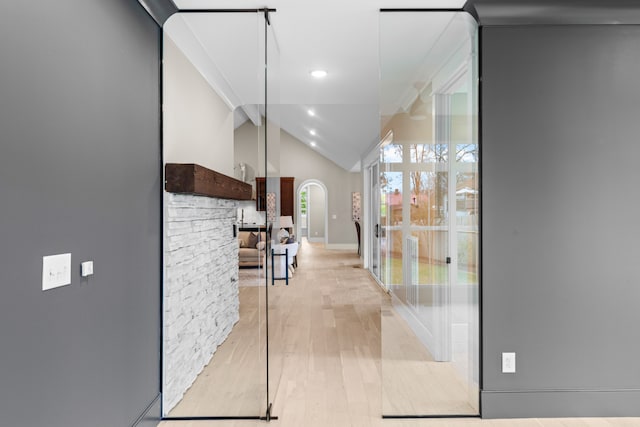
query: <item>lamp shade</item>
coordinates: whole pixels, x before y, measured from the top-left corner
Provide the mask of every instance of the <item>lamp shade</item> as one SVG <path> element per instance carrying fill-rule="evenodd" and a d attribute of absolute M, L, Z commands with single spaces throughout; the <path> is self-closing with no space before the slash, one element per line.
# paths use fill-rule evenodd
<path fill-rule="evenodd" d="M 282 228 L 290 228 L 294 226 L 291 216 L 280 216 L 279 221 L 279 227 Z"/>
<path fill-rule="evenodd" d="M 292 218 L 291 216 L 280 216 L 279 219 L 279 227 L 280 229 L 277 234 L 278 240 L 281 241 L 284 239 L 289 237 L 289 232 L 286 230 L 293 227 L 293 223 Z"/>

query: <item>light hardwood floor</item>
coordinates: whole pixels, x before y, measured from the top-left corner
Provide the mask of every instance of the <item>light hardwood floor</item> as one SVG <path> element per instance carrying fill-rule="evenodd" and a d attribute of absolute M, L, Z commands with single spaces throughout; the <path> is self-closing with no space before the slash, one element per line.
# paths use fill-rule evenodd
<path fill-rule="evenodd" d="M 353 252 L 324 250 L 321 246 L 305 242 L 299 253 L 299 267 L 288 287 L 281 280 L 274 286 L 269 286 L 270 384 L 274 415 L 279 418 L 270 422 L 274 427 L 359 426 L 390 427 L 640 427 L 640 418 L 482 420 L 478 419 L 381 420 L 383 400 L 390 398 L 381 390 L 390 386 L 388 378 L 381 386 L 383 368 L 381 362 L 381 312 L 389 309 L 388 298 L 360 265 L 360 260 Z M 170 415 L 236 415 L 248 411 L 254 414 L 263 413 L 265 404 L 261 401 L 264 391 L 264 325 L 257 320 L 262 317 L 260 307 L 264 303 L 263 290 L 241 287 L 241 320 L 189 391 L 181 403 Z M 267 425 L 262 421 L 235 420 L 231 421 L 164 421 L 161 427 L 250 427 Z M 402 330 L 402 322 L 394 317 L 385 320 L 385 328 L 397 324 Z M 405 368 L 403 376 L 411 375 Z"/>

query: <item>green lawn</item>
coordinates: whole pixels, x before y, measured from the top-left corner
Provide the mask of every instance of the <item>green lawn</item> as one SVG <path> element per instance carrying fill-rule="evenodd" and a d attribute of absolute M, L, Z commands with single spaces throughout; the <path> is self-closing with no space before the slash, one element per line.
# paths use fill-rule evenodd
<path fill-rule="evenodd" d="M 447 282 L 447 276 L 448 266 L 444 265 L 435 265 L 424 262 L 419 262 L 419 284 L 441 284 Z M 393 257 L 389 261 L 389 266 L 391 271 L 390 278 L 390 284 L 402 284 L 402 259 Z M 471 272 L 462 270 L 458 270 L 457 280 L 458 284 L 477 284 L 477 276 L 476 272 Z M 382 267 L 382 277 L 385 278 L 385 264 L 384 259 L 381 261 Z"/>

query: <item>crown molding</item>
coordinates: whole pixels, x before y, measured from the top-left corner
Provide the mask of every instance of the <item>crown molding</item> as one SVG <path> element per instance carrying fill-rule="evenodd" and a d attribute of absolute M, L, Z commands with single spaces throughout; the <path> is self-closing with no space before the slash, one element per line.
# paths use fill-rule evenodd
<path fill-rule="evenodd" d="M 463 8 L 472 15 L 484 26 L 511 25 L 581 25 L 640 24 L 640 2 L 635 0 L 488 0 L 468 0 Z"/>

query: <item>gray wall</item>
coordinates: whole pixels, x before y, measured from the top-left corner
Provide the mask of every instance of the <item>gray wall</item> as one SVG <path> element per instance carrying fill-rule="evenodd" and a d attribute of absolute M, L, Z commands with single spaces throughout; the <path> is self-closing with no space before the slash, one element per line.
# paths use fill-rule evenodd
<path fill-rule="evenodd" d="M 482 28 L 483 120 L 482 142 L 483 200 L 483 413 L 484 417 L 615 416 L 640 416 L 640 337 L 637 326 L 640 322 L 640 287 L 638 270 L 640 226 L 639 171 L 640 99 L 640 26 L 552 26 L 486 27 Z M 517 374 L 501 374 L 500 353 L 517 352 Z"/>
<path fill-rule="evenodd" d="M 281 131 L 280 150 L 282 159 L 280 165 L 281 175 L 296 177 L 294 186 L 297 198 L 299 186 L 308 180 L 316 180 L 323 183 L 327 189 L 327 204 L 328 216 L 327 243 L 329 249 L 342 249 L 357 248 L 357 239 L 355 227 L 351 216 L 352 200 L 352 192 L 362 192 L 362 176 L 360 172 L 354 173 L 345 170 L 286 132 Z M 298 208 L 296 203 L 296 213 Z"/>
<path fill-rule="evenodd" d="M 136 1 L 65 0 L 53 2 L 4 2 L 0 9 L 0 335 L 0 425 L 17 426 L 130 426 L 151 406 L 140 425 L 156 425 L 159 389 L 160 241 L 159 28 Z M 72 252 L 72 285 L 42 292 L 42 256 Z M 80 279 L 79 263 L 93 259 L 95 275 L 87 279 Z"/>
<path fill-rule="evenodd" d="M 311 239 L 321 239 L 324 243 L 325 231 L 325 212 L 326 214 L 325 199 L 326 195 L 324 189 L 318 185 L 309 185 L 307 197 L 308 201 L 308 237 Z"/>

